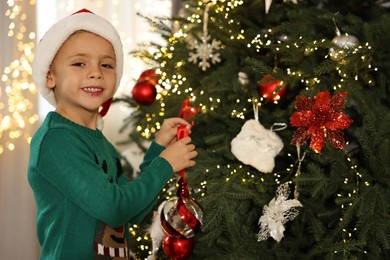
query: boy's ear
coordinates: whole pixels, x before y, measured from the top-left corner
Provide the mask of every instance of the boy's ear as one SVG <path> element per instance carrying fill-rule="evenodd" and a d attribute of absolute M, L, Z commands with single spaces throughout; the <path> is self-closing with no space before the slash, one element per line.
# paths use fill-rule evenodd
<path fill-rule="evenodd" d="M 49 70 L 46 76 L 46 86 L 51 89 L 55 87 L 55 83 L 54 76 L 51 70 Z"/>

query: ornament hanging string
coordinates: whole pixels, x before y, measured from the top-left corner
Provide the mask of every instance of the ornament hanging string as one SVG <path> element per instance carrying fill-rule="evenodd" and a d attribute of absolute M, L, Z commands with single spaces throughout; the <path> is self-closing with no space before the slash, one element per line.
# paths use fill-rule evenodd
<path fill-rule="evenodd" d="M 272 131 L 274 132 L 283 130 L 287 128 L 287 124 L 285 123 L 274 123 L 271 128 L 271 132 Z"/>
<path fill-rule="evenodd" d="M 294 195 L 294 199 L 297 199 L 298 201 L 299 195 L 299 191 L 298 178 L 301 173 L 301 165 L 306 155 L 307 151 L 306 149 L 301 158 L 300 150 L 301 150 L 299 145 L 298 144 L 296 145 L 297 149 L 298 163 L 297 170 L 295 176 L 295 182 Z"/>
<path fill-rule="evenodd" d="M 208 28 L 209 11 L 211 5 L 215 3 L 212 2 L 210 2 L 207 4 L 206 5 L 203 16 L 203 36 L 207 36 L 208 32 L 207 28 Z"/>
<path fill-rule="evenodd" d="M 259 121 L 259 105 L 256 99 L 252 99 L 252 102 L 254 114 L 254 119 L 257 121 Z M 270 129 L 273 132 L 275 132 L 283 130 L 287 128 L 287 124 L 285 123 L 274 123 Z"/>
<path fill-rule="evenodd" d="M 259 121 L 258 110 L 259 110 L 258 105 L 258 103 L 256 99 L 252 99 L 252 102 L 254 114 L 254 119 L 257 121 Z"/>
<path fill-rule="evenodd" d="M 189 41 L 189 49 L 194 50 L 194 52 L 190 52 L 188 60 L 189 61 L 195 64 L 199 62 L 199 67 L 201 67 L 203 71 L 207 70 L 211 65 L 209 61 L 213 64 L 215 64 L 221 61 L 219 52 L 217 51 L 221 49 L 222 42 L 215 39 L 212 39 L 210 35 L 208 35 L 208 26 L 209 12 L 211 5 L 215 4 L 214 2 L 210 2 L 205 5 L 205 9 L 203 13 L 203 26 L 202 31 L 200 35 L 200 42 L 197 40 Z"/>
<path fill-rule="evenodd" d="M 185 137 L 189 136 L 189 132 L 186 125 L 182 125 L 178 127 L 177 132 L 177 140 L 179 140 Z M 181 178 L 185 178 L 185 173 L 186 175 L 185 169 L 184 169 L 180 171 L 180 174 Z M 194 121 L 192 121 L 191 124 L 191 128 L 193 127 L 194 123 Z"/>
<path fill-rule="evenodd" d="M 335 19 L 333 17 L 332 19 L 333 21 L 335 26 L 335 30 L 336 36 L 342 35 L 341 34 L 341 32 L 338 27 Z"/>

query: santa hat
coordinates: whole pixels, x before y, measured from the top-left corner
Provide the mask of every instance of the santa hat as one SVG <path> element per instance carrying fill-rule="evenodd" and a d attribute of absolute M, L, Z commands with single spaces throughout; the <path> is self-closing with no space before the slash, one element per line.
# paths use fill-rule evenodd
<path fill-rule="evenodd" d="M 86 9 L 82 9 L 60 20 L 47 31 L 37 46 L 35 52 L 35 57 L 32 66 L 34 80 L 41 94 L 51 105 L 56 106 L 54 91 L 46 86 L 46 78 L 52 62 L 57 52 L 66 40 L 75 32 L 81 30 L 91 32 L 104 38 L 112 44 L 116 57 L 116 88 L 118 88 L 123 71 L 123 52 L 121 40 L 116 30 L 110 22 Z M 101 118 L 106 114 L 112 102 L 112 98 L 104 103 L 100 112 L 97 124 L 97 128 L 102 129 L 102 122 Z"/>

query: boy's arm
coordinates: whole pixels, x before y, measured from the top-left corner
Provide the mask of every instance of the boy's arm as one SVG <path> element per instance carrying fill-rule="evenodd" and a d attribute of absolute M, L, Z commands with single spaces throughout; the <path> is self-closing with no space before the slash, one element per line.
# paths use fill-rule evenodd
<path fill-rule="evenodd" d="M 36 171 L 39 174 L 64 194 L 73 203 L 87 212 L 92 216 L 113 227 L 121 225 L 133 219 L 137 221 L 147 214 L 147 210 L 151 208 L 161 190 L 172 176 L 173 170 L 170 164 L 163 158 L 155 156 L 162 147 L 151 147 L 150 156 L 154 158 L 147 163 L 143 164 L 142 173 L 139 177 L 128 183 L 123 185 L 114 184 L 107 181 L 107 177 L 100 166 L 96 164 L 87 145 L 82 142 L 75 134 L 69 131 L 60 131 L 52 130 L 46 136 L 41 151 L 42 155 Z M 60 144 L 60 150 L 58 145 L 51 144 Z"/>
<path fill-rule="evenodd" d="M 141 172 L 140 174 L 142 174 L 143 169 L 145 169 L 153 160 L 155 158 L 166 148 L 158 144 L 154 141 L 152 141 L 144 156 L 143 160 L 139 168 L 140 168 Z M 157 200 L 157 196 L 149 205 L 145 205 L 145 209 L 128 221 L 132 224 L 136 224 L 141 222 L 145 217 L 153 208 Z M 129 181 L 128 178 L 124 175 L 120 178 L 124 177 L 124 180 L 121 180 L 120 185 L 127 183 Z"/>
<path fill-rule="evenodd" d="M 158 144 L 154 141 L 152 141 L 144 156 L 143 161 L 139 167 L 142 174 L 142 170 L 148 166 L 154 158 L 158 156 L 158 155 L 166 148 Z"/>

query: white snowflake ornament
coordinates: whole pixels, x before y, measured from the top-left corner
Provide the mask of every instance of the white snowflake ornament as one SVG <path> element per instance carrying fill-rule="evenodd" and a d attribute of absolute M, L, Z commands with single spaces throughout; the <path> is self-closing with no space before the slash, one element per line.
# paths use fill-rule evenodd
<path fill-rule="evenodd" d="M 189 42 L 189 49 L 194 50 L 194 52 L 190 52 L 188 60 L 189 61 L 195 64 L 199 62 L 199 67 L 201 67 L 203 71 L 207 70 L 210 66 L 209 59 L 213 65 L 221 61 L 220 55 L 217 51 L 220 49 L 221 43 L 220 41 L 211 38 L 209 35 L 205 34 L 205 35 L 201 36 L 201 41 L 196 40 Z"/>
<path fill-rule="evenodd" d="M 191 39 L 188 44 L 189 44 L 189 49 L 195 51 L 189 53 L 189 57 L 188 61 L 195 64 L 199 62 L 199 68 L 200 66 L 204 72 L 211 66 L 209 60 L 210 60 L 213 65 L 221 61 L 220 56 L 218 52 L 221 48 L 222 42 L 215 39 L 212 39 L 208 33 L 208 24 L 209 10 L 212 5 L 214 5 L 214 2 L 209 2 L 206 6 L 203 15 L 203 29 L 202 34 L 199 41 L 195 39 Z"/>
<path fill-rule="evenodd" d="M 271 200 L 269 204 L 264 206 L 263 211 L 263 216 L 260 217 L 259 221 L 260 229 L 258 235 L 258 241 L 266 240 L 270 236 L 278 242 L 280 242 L 284 235 L 284 231 L 285 229 L 284 224 L 293 219 L 297 216 L 299 212 L 295 207 L 303 207 L 301 203 L 296 199 L 288 199 L 290 192 L 288 183 L 284 183 L 278 187 L 276 197 Z"/>

